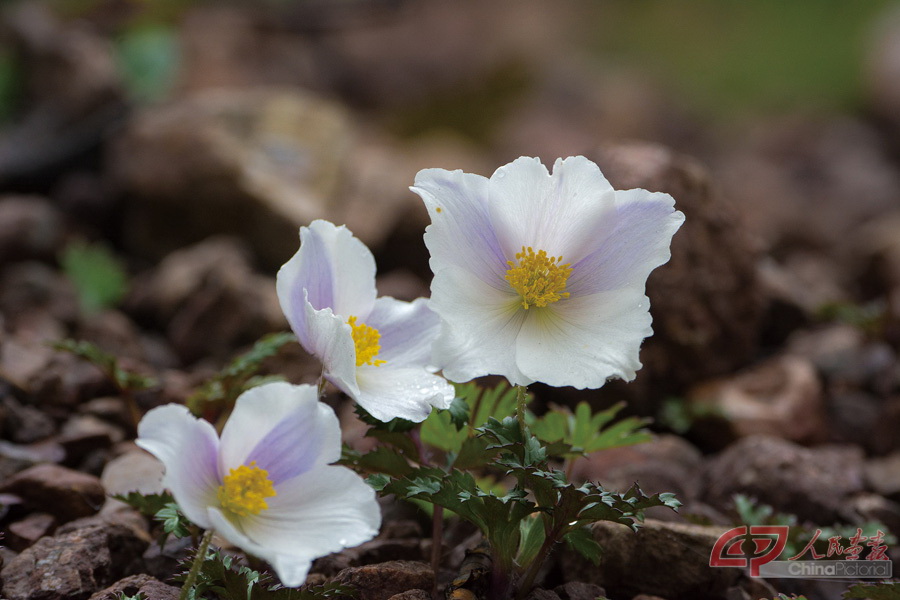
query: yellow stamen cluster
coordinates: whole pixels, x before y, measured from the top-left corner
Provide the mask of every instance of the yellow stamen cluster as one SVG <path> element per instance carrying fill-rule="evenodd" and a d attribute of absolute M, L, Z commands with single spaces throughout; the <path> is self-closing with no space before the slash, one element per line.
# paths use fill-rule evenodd
<path fill-rule="evenodd" d="M 380 351 L 380 347 L 379 343 L 380 337 L 378 330 L 365 324 L 356 325 L 357 317 L 350 316 L 347 322 L 351 327 L 353 340 L 355 345 L 356 355 L 356 365 L 361 366 L 367 364 L 375 366 L 379 366 L 386 363 L 384 360 L 375 360 Z"/>
<path fill-rule="evenodd" d="M 562 257 L 548 257 L 544 250 L 539 250 L 536 254 L 532 247 L 523 247 L 521 252 L 516 254 L 516 262 L 506 261 L 511 268 L 507 270 L 505 278 L 511 286 L 522 298 L 522 305 L 526 310 L 533 306 L 542 307 L 570 296 L 565 290 L 567 281 L 572 271 L 569 263 L 560 264 Z"/>
<path fill-rule="evenodd" d="M 265 498 L 276 496 L 272 481 L 268 477 L 268 471 L 255 466 L 255 461 L 247 465 L 243 465 L 235 469 L 230 469 L 229 475 L 225 476 L 223 485 L 219 486 L 217 496 L 222 507 L 227 511 L 239 516 L 256 515 L 268 508 Z"/>

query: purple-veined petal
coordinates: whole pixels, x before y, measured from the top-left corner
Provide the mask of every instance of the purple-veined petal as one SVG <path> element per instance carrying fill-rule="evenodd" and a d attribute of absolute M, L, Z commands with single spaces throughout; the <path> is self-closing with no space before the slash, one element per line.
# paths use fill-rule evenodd
<path fill-rule="evenodd" d="M 494 374 L 505 376 L 513 385 L 526 385 L 534 381 L 519 370 L 515 358 L 515 342 L 525 316 L 520 297 L 511 289 L 500 290 L 485 283 L 467 271 L 456 267 L 449 267 L 436 274 L 432 282 L 431 308 L 444 320 L 441 333 L 434 345 L 434 358 L 437 366 L 443 369 L 443 375 L 452 381 L 462 382 L 485 375 Z"/>
<path fill-rule="evenodd" d="M 375 366 L 365 365 L 358 368 L 357 378 L 360 391 L 355 400 L 375 418 L 385 422 L 398 417 L 419 423 L 430 414 L 433 407 L 444 409 L 448 408 L 455 396 L 454 388 L 442 377 L 432 374 L 421 367 L 408 367 L 392 368 L 388 365 Z"/>
<path fill-rule="evenodd" d="M 283 564 L 290 562 L 290 557 L 318 557 L 365 542 L 377 535 L 381 521 L 380 509 L 373 489 L 351 470 L 337 465 L 319 468 L 276 486 L 277 495 L 268 499 L 269 508 L 256 515 L 240 518 L 239 525 L 244 536 L 264 549 L 253 552 L 268 560 L 277 557 Z"/>
<path fill-rule="evenodd" d="M 184 513 L 189 519 L 201 527 L 209 527 L 206 507 L 217 502 L 216 495 L 220 483 L 218 465 L 219 440 L 212 425 L 206 421 L 193 417 L 185 406 L 170 404 L 150 410 L 143 418 L 138 427 L 137 445 L 152 454 L 162 462 L 166 472 L 162 484 L 170 490 Z"/>
<path fill-rule="evenodd" d="M 275 484 L 295 477 L 309 470 L 338 460 L 340 456 L 340 430 L 337 418 L 328 406 L 319 402 L 316 388 L 308 385 L 293 385 L 283 382 L 275 382 L 252 388 L 241 395 L 222 433 L 220 451 L 222 475 L 227 475 L 229 470 L 255 461 L 258 467 L 267 471 L 269 477 Z"/>
<path fill-rule="evenodd" d="M 298 587 L 305 582 L 313 560 L 319 556 L 302 553 L 303 548 L 298 544 L 289 552 L 276 552 L 265 543 L 259 543 L 246 534 L 239 523 L 232 522 L 222 511 L 211 506 L 208 510 L 208 517 L 214 530 L 228 541 L 248 553 L 263 559 L 270 563 L 283 584 L 288 587 Z"/>
<path fill-rule="evenodd" d="M 412 302 L 406 302 L 387 297 L 380 297 L 376 301 L 372 312 L 365 323 L 380 332 L 380 349 L 377 359 L 388 361 L 386 366 L 393 368 L 410 366 L 425 367 L 432 364 L 432 347 L 440 329 L 440 317 L 429 308 L 427 299 L 419 298 Z"/>
<path fill-rule="evenodd" d="M 585 296 L 573 297 L 542 309 L 530 309 L 517 340 L 516 355 L 519 368 L 529 377 L 553 386 L 572 386 L 580 389 L 601 387 L 609 378 L 620 378 L 630 382 L 640 367 L 639 350 L 642 340 L 652 334 L 649 302 L 642 289 L 628 288 Z"/>
<path fill-rule="evenodd" d="M 651 270 L 669 261 L 671 238 L 684 221 L 683 213 L 674 210 L 674 200 L 668 194 L 647 192 L 641 189 L 616 192 L 617 211 L 615 219 L 604 225 L 610 229 L 598 236 L 599 244 L 592 252 L 573 265 L 573 271 L 568 281 L 567 290 L 574 295 L 588 295 L 603 291 L 632 287 L 643 288 Z"/>
<path fill-rule="evenodd" d="M 491 223 L 487 205 L 488 195 L 488 179 L 482 176 L 440 169 L 427 169 L 419 172 L 411 189 L 422 197 L 433 223 L 426 228 L 424 239 L 431 255 L 431 270 L 436 273 L 449 264 L 470 269 L 482 280 L 488 282 L 502 281 L 507 268 L 506 259 Z"/>
<path fill-rule="evenodd" d="M 545 251 L 551 256 L 563 256 L 563 263 L 572 263 L 581 258 L 597 237 L 596 224 L 615 210 L 614 191 L 595 163 L 579 156 L 556 161 L 552 176 L 538 159 L 523 157 L 497 170 L 491 178 L 489 208 L 492 222 L 506 254 L 511 260 L 524 246 Z"/>
<path fill-rule="evenodd" d="M 316 310 L 307 302 L 306 309 L 310 346 L 309 351 L 323 363 L 326 377 L 348 395 L 355 398 L 358 393 L 358 386 L 356 380 L 356 351 L 351 328 L 344 319 L 334 314 L 330 308 Z"/>
<path fill-rule="evenodd" d="M 317 220 L 300 229 L 301 246 L 297 253 L 278 271 L 276 289 L 282 309 L 302 345 L 309 350 L 309 336 L 304 303 L 309 302 L 317 310 L 331 308 L 335 314 L 347 317 L 353 315 L 364 319 L 370 312 L 376 296 L 375 283 L 375 264 L 371 252 L 344 226 L 338 227 L 327 221 Z"/>

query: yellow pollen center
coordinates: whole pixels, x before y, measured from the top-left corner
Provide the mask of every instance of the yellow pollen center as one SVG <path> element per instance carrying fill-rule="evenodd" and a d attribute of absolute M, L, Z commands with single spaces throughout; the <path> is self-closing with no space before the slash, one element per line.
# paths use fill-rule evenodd
<path fill-rule="evenodd" d="M 247 465 L 243 465 L 235 469 L 230 469 L 229 475 L 225 476 L 223 485 L 219 486 L 217 493 L 218 500 L 224 509 L 238 516 L 256 515 L 269 507 L 264 499 L 277 495 L 267 471 L 255 466 L 255 461 Z"/>
<path fill-rule="evenodd" d="M 375 359 L 380 351 L 380 347 L 379 343 L 380 337 L 378 330 L 365 324 L 356 324 L 357 317 L 350 316 L 347 322 L 351 327 L 356 353 L 356 365 L 361 366 L 367 364 L 375 366 L 380 366 L 387 361 Z"/>
<path fill-rule="evenodd" d="M 560 264 L 562 257 L 548 257 L 544 250 L 539 250 L 536 254 L 532 247 L 523 247 L 521 252 L 516 254 L 516 261 L 506 261 L 511 268 L 507 270 L 505 278 L 511 286 L 522 298 L 522 305 L 526 310 L 532 306 L 543 307 L 571 295 L 565 291 L 566 283 L 572 271 L 569 263 Z"/>

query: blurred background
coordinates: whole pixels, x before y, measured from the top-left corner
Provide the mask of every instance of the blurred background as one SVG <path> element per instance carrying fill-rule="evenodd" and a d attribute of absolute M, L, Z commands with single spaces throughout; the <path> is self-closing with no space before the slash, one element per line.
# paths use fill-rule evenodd
<path fill-rule="evenodd" d="M 288 328 L 275 297 L 275 271 L 298 249 L 297 228 L 319 217 L 348 225 L 377 255 L 380 294 L 406 299 L 428 294 L 428 256 L 421 238 L 428 214 L 408 188 L 419 168 L 442 167 L 487 175 L 520 155 L 540 156 L 549 165 L 558 157 L 583 154 L 595 161 L 616 187 L 670 192 L 688 219 L 673 242 L 673 257 L 647 282 L 656 332 L 642 347 L 643 368 L 635 382 L 586 391 L 533 386 L 536 409 L 586 400 L 598 409 L 626 399 L 626 412 L 653 419 L 658 441 L 602 453 L 578 464 L 574 473 L 619 488 L 638 480 L 647 492 L 675 491 L 701 522 L 728 523 L 737 492 L 815 526 L 876 521 L 900 533 L 900 3 L 887 0 L 696 0 L 692 2 L 529 0 L 275 0 L 247 2 L 184 0 L 6 1 L 0 3 L 0 415 L 0 437 L 16 445 L 81 440 L 66 464 L 99 474 L 127 432 L 116 402 L 96 402 L 116 392 L 92 366 L 46 345 L 65 336 L 88 340 L 161 382 L 137 398 L 143 408 L 184 398 L 262 335 Z M 293 344 L 266 363 L 269 371 L 299 382 L 316 380 L 320 367 Z M 0 473 L 14 473 L 23 456 L 0 444 Z"/>

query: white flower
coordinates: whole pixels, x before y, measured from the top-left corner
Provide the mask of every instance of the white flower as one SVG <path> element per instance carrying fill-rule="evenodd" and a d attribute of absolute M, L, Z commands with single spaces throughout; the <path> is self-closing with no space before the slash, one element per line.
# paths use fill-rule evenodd
<path fill-rule="evenodd" d="M 376 298 L 374 258 L 367 247 L 342 226 L 338 227 L 327 221 L 318 220 L 300 229 L 301 248 L 277 273 L 277 291 L 282 309 L 303 347 L 322 361 L 326 377 L 376 418 L 385 422 L 397 417 L 419 422 L 426 418 L 434 407 L 447 409 L 455 395 L 454 388 L 430 369 L 432 345 L 440 330 L 440 318 L 430 310 L 426 299 L 421 298 L 409 303 L 386 297 Z"/>
<path fill-rule="evenodd" d="M 538 159 L 523 157 L 497 170 L 490 179 L 456 170 L 429 169 L 419 172 L 411 189 L 423 198 L 432 221 L 425 234 L 433 276 L 431 307 L 445 322 L 434 355 L 449 380 L 464 381 L 487 374 L 505 375 L 512 384 L 526 385 L 538 380 L 557 387 L 598 388 L 611 376 L 631 380 L 641 365 L 638 356 L 641 341 L 652 333 L 649 302 L 643 290 L 649 273 L 670 258 L 670 240 L 684 219 L 669 195 L 641 190 L 615 191 L 594 163 L 581 156 L 556 161 L 551 175 Z"/>
<path fill-rule="evenodd" d="M 155 455 L 165 465 L 164 483 L 186 516 L 200 527 L 214 530 L 233 544 L 268 561 L 286 586 L 297 586 L 304 582 L 313 559 L 366 541 L 377 535 L 381 518 L 373 489 L 349 468 L 328 465 L 340 458 L 340 427 L 332 409 L 317 400 L 317 391 L 313 386 L 272 383 L 250 389 L 239 397 L 219 440 L 211 423 L 192 416 L 185 406 L 170 404 L 149 411 L 139 424 L 137 445 Z"/>

